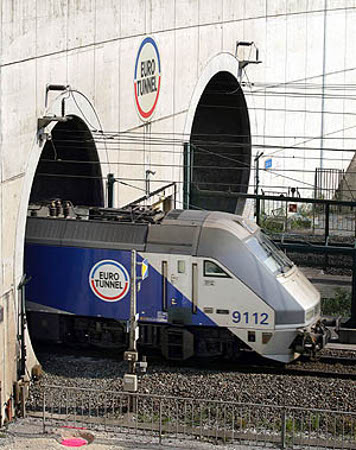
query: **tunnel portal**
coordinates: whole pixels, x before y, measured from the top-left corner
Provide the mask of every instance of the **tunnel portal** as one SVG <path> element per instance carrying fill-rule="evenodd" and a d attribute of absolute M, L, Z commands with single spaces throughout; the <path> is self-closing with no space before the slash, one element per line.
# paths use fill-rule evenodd
<path fill-rule="evenodd" d="M 190 183 L 189 208 L 193 208 L 225 211 L 233 213 L 240 213 L 236 198 L 224 198 L 215 194 L 214 191 L 247 192 L 250 174 L 251 146 L 250 124 L 247 106 L 243 92 L 237 80 L 230 72 L 219 72 L 210 80 L 203 93 L 197 107 L 191 133 L 190 146 L 190 154 L 188 164 L 191 164 L 190 180 L 185 177 L 185 184 Z M 186 174 L 190 172 L 186 170 Z"/>
<path fill-rule="evenodd" d="M 30 197 L 30 204 L 49 202 L 54 199 L 70 200 L 74 205 L 97 206 L 103 206 L 104 202 L 102 175 L 100 163 L 95 143 L 91 133 L 84 121 L 76 116 L 68 116 L 68 121 L 60 122 L 52 129 L 51 139 L 47 141 L 41 155 L 34 179 Z"/>

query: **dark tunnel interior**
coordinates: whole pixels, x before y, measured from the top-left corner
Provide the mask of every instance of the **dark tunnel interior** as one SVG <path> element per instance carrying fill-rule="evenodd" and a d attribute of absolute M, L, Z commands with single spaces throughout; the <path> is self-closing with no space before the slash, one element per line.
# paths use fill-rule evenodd
<path fill-rule="evenodd" d="M 44 203 L 54 199 L 69 200 L 75 205 L 96 206 L 103 206 L 104 202 L 102 175 L 98 154 L 94 140 L 86 124 L 76 116 L 70 116 L 66 122 L 60 122 L 52 129 L 51 139 L 46 142 L 37 168 L 31 192 L 30 199 L 30 204 Z"/>
<path fill-rule="evenodd" d="M 236 78 L 228 72 L 220 72 L 211 79 L 202 95 L 197 108 L 192 128 L 190 144 L 192 170 L 189 207 L 194 208 L 225 211 L 233 213 L 240 213 L 236 198 L 224 198 L 214 195 L 214 191 L 247 192 L 250 174 L 251 146 L 250 125 L 248 111 L 243 92 Z M 198 190 L 212 191 L 204 194 Z"/>

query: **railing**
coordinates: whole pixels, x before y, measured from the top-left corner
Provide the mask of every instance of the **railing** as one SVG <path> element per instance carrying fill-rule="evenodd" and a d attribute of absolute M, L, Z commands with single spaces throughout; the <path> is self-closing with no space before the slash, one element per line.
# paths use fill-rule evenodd
<path fill-rule="evenodd" d="M 279 195 L 259 195 L 231 192 L 199 190 L 196 189 L 200 197 L 234 198 L 245 203 L 245 210 L 250 212 L 249 218 L 254 220 L 263 228 L 273 233 L 313 234 L 318 235 L 324 235 L 325 240 L 332 234 L 337 234 L 341 232 L 345 235 L 349 235 L 356 236 L 356 201 L 344 201 L 294 197 L 287 196 L 283 194 Z M 254 208 L 251 207 L 253 202 Z"/>
<path fill-rule="evenodd" d="M 313 199 L 294 197 L 286 197 L 262 196 L 256 196 L 256 210 L 259 214 L 259 224 L 268 230 L 269 229 L 273 232 L 286 232 L 307 234 L 324 235 L 326 239 L 330 235 L 341 232 L 346 235 L 356 236 L 355 224 L 356 212 L 356 202 L 350 202 L 333 200 Z"/>
<path fill-rule="evenodd" d="M 167 438 L 208 440 L 220 443 L 240 443 L 246 445 L 264 445 L 277 448 L 329 448 L 356 449 L 356 413 L 259 404 L 217 401 L 110 391 L 53 386 L 44 386 L 41 395 L 26 408 L 28 415 L 42 418 L 44 432 L 51 427 L 66 426 L 138 434 L 161 441 Z"/>
<path fill-rule="evenodd" d="M 345 178 L 344 179 L 345 174 L 344 170 L 340 169 L 320 168 L 315 168 L 314 194 L 314 198 L 323 198 L 330 199 L 337 198 L 338 193 L 343 199 L 345 194 L 344 192 L 337 192 L 342 190 L 342 182 Z M 351 197 L 353 192 L 349 191 L 351 195 Z"/>
<path fill-rule="evenodd" d="M 314 230 L 324 230 L 328 226 L 331 233 L 340 231 L 355 236 L 355 230 L 356 208 L 350 206 L 328 205 L 326 202 L 324 208 L 319 208 L 314 206 L 312 209 L 313 227 Z"/>
<path fill-rule="evenodd" d="M 129 203 L 121 208 L 126 208 L 138 205 L 149 200 L 152 202 L 155 197 L 160 197 L 155 201 L 157 205 L 164 202 L 169 200 L 170 204 L 170 208 L 168 209 L 176 208 L 177 198 L 177 186 L 176 182 L 172 182 L 157 189 L 139 198 L 134 201 Z"/>
<path fill-rule="evenodd" d="M 281 197 L 276 199 L 262 199 L 260 211 L 260 225 L 274 232 L 290 232 L 296 234 L 300 233 L 307 234 L 331 234 L 339 232 L 343 232 L 347 235 L 355 235 L 355 226 L 356 210 L 355 206 L 332 204 L 328 200 L 312 203 L 305 199 L 301 202 L 296 199 L 285 199 Z"/>

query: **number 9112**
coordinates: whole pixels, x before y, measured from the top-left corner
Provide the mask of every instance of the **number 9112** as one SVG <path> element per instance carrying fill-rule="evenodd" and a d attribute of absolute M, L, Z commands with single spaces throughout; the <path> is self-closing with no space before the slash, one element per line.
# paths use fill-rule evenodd
<path fill-rule="evenodd" d="M 253 313 L 245 312 L 241 313 L 240 311 L 233 311 L 232 314 L 232 319 L 233 323 L 238 324 L 240 323 L 243 324 L 268 325 L 269 325 L 268 319 L 269 317 L 270 316 L 266 313 L 256 313 L 258 312 Z"/>

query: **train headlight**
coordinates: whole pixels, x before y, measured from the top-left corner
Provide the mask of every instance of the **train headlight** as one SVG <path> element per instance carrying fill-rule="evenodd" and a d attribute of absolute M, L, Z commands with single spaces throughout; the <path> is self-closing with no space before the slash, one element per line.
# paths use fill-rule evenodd
<path fill-rule="evenodd" d="M 321 310 L 321 306 L 320 301 L 314 308 L 314 316 L 318 316 L 320 314 Z"/>
<path fill-rule="evenodd" d="M 314 314 L 314 307 L 306 311 L 305 316 L 305 321 L 307 322 L 311 320 L 313 318 Z"/>

